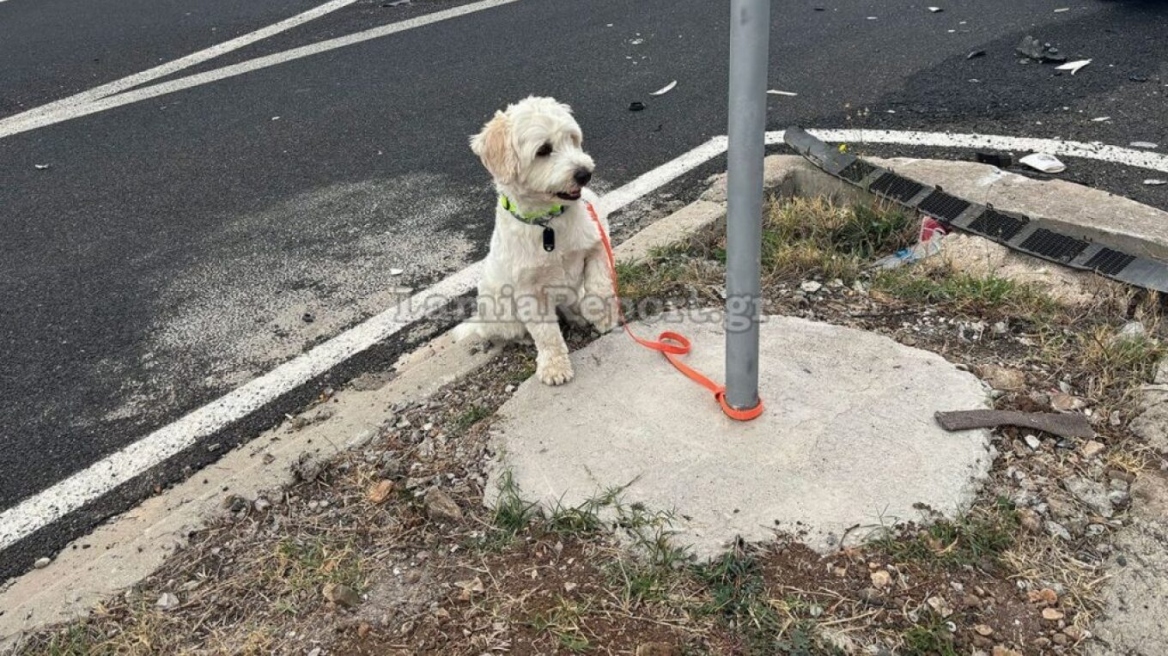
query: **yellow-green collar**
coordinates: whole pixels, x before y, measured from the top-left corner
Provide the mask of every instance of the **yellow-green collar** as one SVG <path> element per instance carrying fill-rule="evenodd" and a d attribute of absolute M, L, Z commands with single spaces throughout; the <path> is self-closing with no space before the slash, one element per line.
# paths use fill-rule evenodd
<path fill-rule="evenodd" d="M 515 218 L 524 223 L 530 225 L 544 225 L 552 219 L 564 213 L 565 209 L 563 205 L 555 204 L 548 211 L 532 215 L 520 213 L 516 205 L 512 202 L 506 196 L 501 194 L 499 198 L 500 205 Z"/>

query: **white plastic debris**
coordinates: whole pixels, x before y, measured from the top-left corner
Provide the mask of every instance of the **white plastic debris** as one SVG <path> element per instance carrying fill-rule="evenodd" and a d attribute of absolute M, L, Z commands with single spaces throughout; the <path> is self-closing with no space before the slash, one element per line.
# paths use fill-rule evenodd
<path fill-rule="evenodd" d="M 1091 119 L 1094 122 L 1103 122 L 1108 121 L 1112 118 L 1109 116 L 1101 116 L 1103 117 L 1098 117 Z"/>
<path fill-rule="evenodd" d="M 1071 9 L 1067 8 L 1058 8 L 1054 10 L 1054 13 L 1062 13 L 1067 12 Z"/>
<path fill-rule="evenodd" d="M 1085 60 L 1079 60 L 1063 64 L 1056 67 L 1056 70 L 1065 70 L 1070 71 L 1072 76 L 1084 67 L 1090 64 L 1092 61 L 1090 58 Z"/>
<path fill-rule="evenodd" d="M 791 97 L 797 97 L 798 93 L 794 92 L 778 90 L 771 89 L 767 91 L 767 94 Z"/>
<path fill-rule="evenodd" d="M 1168 185 L 1168 180 L 1160 179 L 1145 179 L 1143 184 L 1150 186 L 1159 186 Z"/>
<path fill-rule="evenodd" d="M 1145 149 L 1155 149 L 1159 147 L 1157 143 L 1142 141 L 1136 141 L 1129 144 L 1131 147 Z"/>
<path fill-rule="evenodd" d="M 403 269 L 395 268 L 391 268 L 389 272 L 391 276 L 398 276 L 403 275 L 404 271 Z"/>
<path fill-rule="evenodd" d="M 1045 173 L 1053 174 L 1062 172 L 1066 170 L 1066 166 L 1054 156 L 1044 153 L 1034 153 L 1021 158 L 1018 162 Z"/>
<path fill-rule="evenodd" d="M 49 164 L 34 164 L 35 169 L 40 170 L 46 170 L 50 168 L 52 166 Z"/>
<path fill-rule="evenodd" d="M 937 13 L 941 12 L 944 10 L 940 7 L 931 6 L 927 8 L 930 12 Z"/>
<path fill-rule="evenodd" d="M 663 95 L 668 92 L 675 88 L 678 82 L 675 80 L 668 84 L 664 87 L 656 91 L 649 94 L 653 96 L 658 96 Z"/>

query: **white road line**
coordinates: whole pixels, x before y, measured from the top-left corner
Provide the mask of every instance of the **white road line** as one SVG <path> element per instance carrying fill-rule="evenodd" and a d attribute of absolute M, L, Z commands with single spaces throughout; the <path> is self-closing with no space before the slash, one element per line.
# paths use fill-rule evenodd
<path fill-rule="evenodd" d="M 114 108 L 284 63 L 305 57 L 333 50 L 512 3 L 519 0 L 482 0 L 477 2 L 423 15 L 403 21 L 249 60 L 236 64 L 146 87 L 73 105 L 67 105 L 44 111 L 32 110 L 0 121 L 0 139 L 5 137 Z"/>
<path fill-rule="evenodd" d="M 476 262 L 404 302 L 377 315 L 216 400 L 196 410 L 0 514 L 0 551 L 7 548 L 26 536 L 76 510 L 221 429 L 359 353 L 397 333 L 432 309 L 432 298 L 451 299 L 474 289 L 481 266 Z M 812 134 L 827 141 L 858 144 L 864 142 L 959 148 L 987 148 L 1018 151 L 1031 150 L 1110 162 L 1168 172 L 1168 156 L 1099 144 L 987 135 L 858 130 L 809 130 Z M 605 211 L 613 213 L 725 152 L 728 139 L 720 135 L 603 196 L 600 202 Z M 783 131 L 766 133 L 767 143 L 782 143 Z"/>
<path fill-rule="evenodd" d="M 391 308 L 342 333 L 307 352 L 107 457 L 0 514 L 0 550 L 6 549 L 25 537 L 76 510 L 191 446 L 201 438 L 213 434 L 344 361 L 401 331 L 434 308 L 433 299 L 453 299 L 476 288 L 482 264 L 475 263 Z M 725 148 L 725 137 L 719 137 L 601 197 L 600 202 L 605 211 L 614 212 L 723 152 Z"/>
<path fill-rule="evenodd" d="M 24 119 L 77 106 L 130 89 L 220 56 L 298 26 L 352 4 L 358 0 L 333 0 L 297 15 L 249 33 L 144 71 L 116 80 L 68 97 L 43 105 L 13 116 L 6 120 Z"/>
<path fill-rule="evenodd" d="M 871 130 L 841 129 L 837 130 L 808 130 L 809 133 L 824 141 L 854 144 L 868 143 L 982 150 L 1002 150 L 1018 152 L 1044 152 L 1049 154 L 1097 160 L 1164 172 L 1168 172 L 1168 156 L 1140 150 L 1101 144 L 1053 139 L 1017 137 L 994 135 L 904 131 L 898 130 Z M 778 144 L 783 142 L 783 131 L 767 132 L 767 144 Z"/>

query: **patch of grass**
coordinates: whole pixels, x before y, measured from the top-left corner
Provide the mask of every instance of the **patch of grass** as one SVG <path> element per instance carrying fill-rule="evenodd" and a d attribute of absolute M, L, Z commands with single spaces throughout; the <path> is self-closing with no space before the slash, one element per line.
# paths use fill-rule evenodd
<path fill-rule="evenodd" d="M 266 585 L 279 580 L 286 593 L 318 593 L 325 584 L 333 583 L 347 586 L 359 592 L 364 586 L 363 573 L 359 554 L 350 543 L 332 540 L 322 536 L 288 536 L 278 542 L 265 573 Z M 283 612 L 289 612 L 289 608 L 285 607 Z"/>
<path fill-rule="evenodd" d="M 477 405 L 473 405 L 459 415 L 454 421 L 454 430 L 461 434 L 480 421 L 492 415 L 491 409 Z"/>
<path fill-rule="evenodd" d="M 1118 330 L 1110 326 L 1100 326 L 1077 337 L 1082 355 L 1082 369 L 1092 373 L 1087 387 L 1090 394 L 1097 397 L 1118 393 L 1125 397 L 1142 384 L 1152 382 L 1159 361 L 1168 355 L 1168 347 L 1146 337 L 1118 337 Z"/>
<path fill-rule="evenodd" d="M 898 562 L 933 563 L 943 566 L 1001 566 L 1003 555 L 1014 546 L 1021 525 L 1017 511 L 1008 499 L 998 498 L 992 506 L 976 509 L 959 519 L 950 521 L 936 516 L 928 527 L 910 536 L 901 536 L 887 530 L 874 542 L 875 546 Z"/>
<path fill-rule="evenodd" d="M 902 635 L 903 648 L 898 652 L 904 656 L 959 656 L 951 634 L 942 617 L 931 611 L 924 610 L 920 621 Z"/>
<path fill-rule="evenodd" d="M 509 375 L 508 380 L 511 384 L 519 385 L 533 376 L 536 372 L 536 363 L 534 359 L 530 359 L 524 361 L 519 368 L 515 370 Z"/>
<path fill-rule="evenodd" d="M 771 276 L 804 276 L 812 274 L 849 281 L 859 276 L 865 262 L 875 257 L 892 253 L 911 244 L 916 237 L 913 219 L 903 212 L 878 206 L 858 205 L 849 207 L 836 205 L 824 199 L 796 198 L 779 202 L 773 199 L 768 206 L 763 225 L 762 262 L 765 271 Z"/>
<path fill-rule="evenodd" d="M 502 474 L 499 484 L 500 493 L 495 505 L 493 524 L 496 529 L 494 540 L 501 545 L 508 544 L 518 534 L 526 530 L 534 520 L 540 517 L 541 513 L 538 503 L 525 501 L 520 495 L 520 491 L 512 476 L 511 472 L 507 471 Z"/>
<path fill-rule="evenodd" d="M 946 306 L 957 312 L 967 314 L 1021 317 L 1033 321 L 1045 321 L 1057 311 L 1057 304 L 1048 296 L 1035 287 L 997 276 L 979 276 L 936 269 L 928 271 L 905 268 L 882 272 L 873 279 L 873 289 L 907 301 L 938 306 Z"/>
<path fill-rule="evenodd" d="M 694 577 L 709 591 L 710 599 L 700 612 L 717 616 L 725 625 L 739 635 L 743 642 L 746 654 L 761 656 L 775 654 L 807 656 L 843 655 L 838 649 L 820 640 L 812 622 L 794 617 L 799 609 L 809 610 L 809 605 L 798 599 L 777 600 L 771 599 L 764 582 L 762 567 L 745 544 L 738 542 L 733 549 L 716 560 L 693 568 Z M 785 610 L 785 617 L 780 615 L 779 609 Z"/>
<path fill-rule="evenodd" d="M 591 650 L 592 646 L 582 629 L 581 622 L 583 616 L 587 614 L 588 608 L 587 604 L 579 603 L 560 597 L 555 605 L 546 611 L 535 613 L 529 623 L 535 630 L 546 633 L 555 638 L 560 647 L 574 653 L 583 653 Z"/>

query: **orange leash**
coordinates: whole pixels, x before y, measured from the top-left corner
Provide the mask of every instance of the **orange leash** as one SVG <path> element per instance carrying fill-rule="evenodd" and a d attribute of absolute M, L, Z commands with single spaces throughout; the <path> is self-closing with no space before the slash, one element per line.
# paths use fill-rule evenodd
<path fill-rule="evenodd" d="M 620 321 L 625 331 L 635 342 L 648 349 L 660 352 L 681 373 L 713 393 L 724 413 L 732 419 L 739 421 L 747 421 L 755 419 L 763 413 L 764 408 L 761 398 L 754 408 L 742 410 L 733 408 L 726 400 L 725 387 L 716 383 L 684 363 L 678 358 L 691 353 L 691 342 L 681 334 L 670 331 L 661 332 L 656 341 L 647 340 L 633 333 L 625 319 L 619 299 L 619 290 L 615 264 L 615 257 L 608 235 L 601 224 L 597 213 L 592 204 L 586 202 L 585 205 L 593 222 L 596 226 L 606 253 L 614 295 L 617 302 L 617 309 Z"/>

